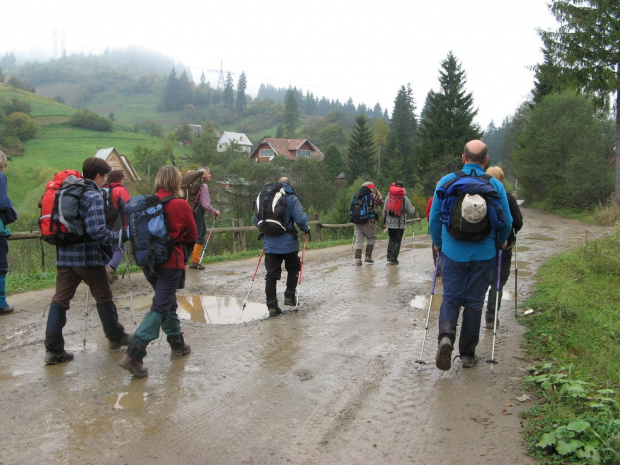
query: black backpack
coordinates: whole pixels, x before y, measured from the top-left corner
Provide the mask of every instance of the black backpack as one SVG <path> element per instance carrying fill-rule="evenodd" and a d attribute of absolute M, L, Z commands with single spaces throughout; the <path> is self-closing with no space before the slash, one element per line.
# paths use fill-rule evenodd
<path fill-rule="evenodd" d="M 123 201 L 119 196 L 118 200 L 119 204 L 118 207 L 114 205 L 113 196 L 113 191 L 115 187 L 108 186 L 101 188 L 103 198 L 105 218 L 108 229 L 115 230 L 119 229 L 123 227 L 121 211 L 122 207 L 121 202 Z"/>
<path fill-rule="evenodd" d="M 371 193 L 368 188 L 363 188 L 352 199 L 349 212 L 350 221 L 355 224 L 363 224 L 368 223 L 370 219 L 376 218 L 376 214 L 370 211 L 370 199 Z"/>
<path fill-rule="evenodd" d="M 257 226 L 260 232 L 266 236 L 279 236 L 291 231 L 286 224 L 286 212 L 287 208 L 285 187 L 282 183 L 269 183 L 264 185 L 261 191 L 257 197 L 254 206 L 254 210 L 258 220 Z"/>

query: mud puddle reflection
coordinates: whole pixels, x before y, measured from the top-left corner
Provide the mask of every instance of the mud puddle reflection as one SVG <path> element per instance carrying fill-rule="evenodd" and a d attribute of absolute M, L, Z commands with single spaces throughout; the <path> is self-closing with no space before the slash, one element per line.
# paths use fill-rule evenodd
<path fill-rule="evenodd" d="M 238 324 L 268 318 L 268 311 L 264 303 L 248 302 L 242 312 L 244 299 L 227 296 L 181 295 L 177 295 L 178 308 L 177 313 L 180 318 L 210 324 Z M 148 312 L 152 302 L 152 296 L 140 296 L 133 299 L 136 312 Z M 130 300 L 118 301 L 118 305 L 127 308 L 131 308 Z"/>
<path fill-rule="evenodd" d="M 115 409 L 138 409 L 144 406 L 149 394 L 147 392 L 137 391 L 131 392 L 124 392 L 114 395 L 108 396 L 106 399 L 107 403 Z"/>

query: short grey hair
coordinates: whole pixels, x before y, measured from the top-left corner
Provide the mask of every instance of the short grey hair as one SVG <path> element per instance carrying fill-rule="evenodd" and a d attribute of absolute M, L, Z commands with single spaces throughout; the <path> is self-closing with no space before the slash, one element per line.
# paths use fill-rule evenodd
<path fill-rule="evenodd" d="M 7 164 L 7 156 L 4 152 L 0 151 L 0 163 Z"/>

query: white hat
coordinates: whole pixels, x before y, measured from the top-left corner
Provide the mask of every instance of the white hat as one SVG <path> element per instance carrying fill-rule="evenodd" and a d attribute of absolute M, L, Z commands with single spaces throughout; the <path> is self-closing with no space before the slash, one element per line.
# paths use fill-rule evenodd
<path fill-rule="evenodd" d="M 487 206 L 484 198 L 477 194 L 472 195 L 466 194 L 462 201 L 461 210 L 461 215 L 463 219 L 470 223 L 478 223 L 486 217 L 487 213 Z"/>

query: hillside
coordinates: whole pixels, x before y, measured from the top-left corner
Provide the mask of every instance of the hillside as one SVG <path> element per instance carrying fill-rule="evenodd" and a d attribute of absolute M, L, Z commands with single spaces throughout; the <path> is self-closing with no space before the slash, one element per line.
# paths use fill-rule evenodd
<path fill-rule="evenodd" d="M 9 101 L 15 98 L 30 104 L 32 117 L 41 125 L 37 138 L 26 142 L 24 156 L 12 158 L 5 172 L 9 185 L 9 193 L 20 214 L 20 218 L 14 230 L 28 229 L 31 221 L 37 217 L 38 202 L 44 190 L 45 183 L 50 179 L 54 172 L 68 168 L 80 170 L 84 159 L 95 154 L 98 148 L 114 146 L 121 153 L 131 156 L 135 145 L 160 146 L 164 139 L 135 133 L 126 126 L 115 124 L 113 132 L 106 133 L 69 127 L 66 122 L 75 110 L 53 100 L 0 83 L 0 102 Z"/>

